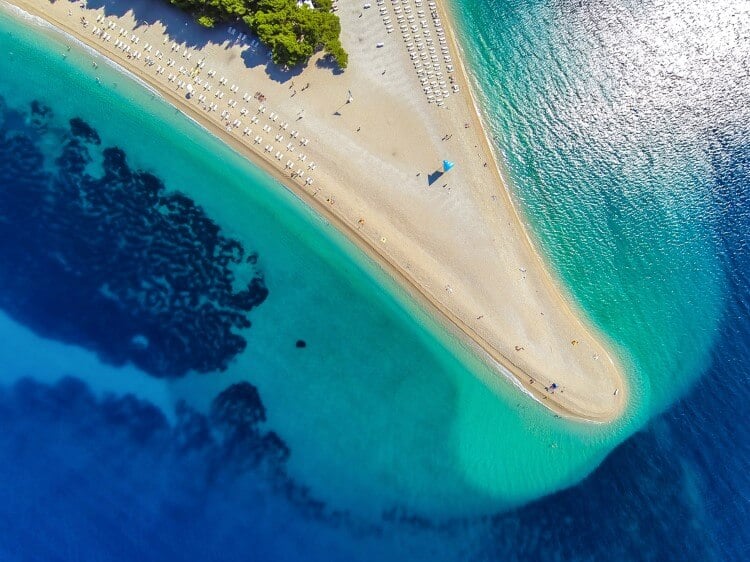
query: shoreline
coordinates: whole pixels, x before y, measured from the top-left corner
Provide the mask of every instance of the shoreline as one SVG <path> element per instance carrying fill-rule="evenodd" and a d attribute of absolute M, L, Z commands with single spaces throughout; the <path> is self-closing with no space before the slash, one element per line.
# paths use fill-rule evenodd
<path fill-rule="evenodd" d="M 28 0 L 13 0 L 9 4 L 44 21 L 57 31 L 72 37 L 151 89 L 165 101 L 257 166 L 261 168 L 333 226 L 399 284 L 420 305 L 433 312 L 431 316 L 452 335 L 457 336 L 517 387 L 550 410 L 564 417 L 580 421 L 605 422 L 616 420 L 625 408 L 627 391 L 621 367 L 611 358 L 612 346 L 597 346 L 608 351 L 604 358 L 612 364 L 607 371 L 614 380 L 617 400 L 612 401 L 613 407 L 589 411 L 579 403 L 569 401 L 562 394 L 545 392 L 541 387 L 545 380 L 539 373 L 529 374 L 522 366 L 495 347 L 491 342 L 430 292 L 418 275 L 412 273 L 390 254 L 363 234 L 359 224 L 343 212 L 337 214 L 332 194 L 326 201 L 318 197 L 319 189 L 313 192 L 288 177 L 269 160 L 220 127 L 185 99 L 139 68 L 136 63 L 119 56 L 105 44 L 94 42 L 73 24 L 76 20 L 67 20 L 54 17 Z M 445 7 L 438 3 L 438 9 L 443 15 L 449 41 L 457 54 L 458 80 L 472 106 L 471 116 L 474 129 L 478 130 L 483 153 L 490 153 L 495 183 L 501 183 L 501 196 L 516 222 L 516 227 L 536 262 L 535 266 L 546 273 L 539 278 L 548 291 L 557 295 L 556 306 L 573 319 L 579 329 L 599 342 L 605 338 L 583 320 L 582 311 L 577 310 L 552 274 L 537 250 L 512 199 L 501 169 L 502 164 L 488 138 L 464 63 L 450 16 Z M 331 72 L 324 68 L 314 72 Z"/>
<path fill-rule="evenodd" d="M 467 69 L 464 51 L 456 35 L 456 17 L 453 12 L 452 0 L 437 0 L 437 10 L 443 14 L 448 32 L 448 40 L 454 46 L 461 79 L 464 84 L 474 110 L 474 119 L 482 132 L 481 136 L 487 151 L 491 154 L 494 165 L 493 169 L 508 205 L 514 214 L 518 229 L 522 233 L 529 248 L 546 274 L 544 280 L 552 290 L 558 294 L 561 302 L 569 314 L 577 320 L 586 331 L 594 334 L 600 341 L 604 341 L 611 360 L 621 379 L 619 394 L 625 393 L 626 398 L 622 399 L 619 411 L 613 413 L 611 418 L 604 420 L 598 420 L 582 417 L 577 418 L 592 422 L 606 422 L 616 420 L 626 410 L 628 391 L 624 375 L 624 359 L 616 355 L 614 343 L 592 324 L 587 315 L 574 300 L 570 291 L 558 278 L 539 250 L 533 233 L 529 229 L 522 211 L 514 201 L 504 161 L 491 141 L 485 121 L 486 117 L 480 108 L 474 88 L 474 84 Z M 571 412 L 564 410 L 557 410 L 556 405 L 543 402 L 545 396 L 514 374 L 514 381 L 521 390 L 546 407 L 558 414 L 568 416 Z M 485 353 L 491 354 L 480 346 Z"/>

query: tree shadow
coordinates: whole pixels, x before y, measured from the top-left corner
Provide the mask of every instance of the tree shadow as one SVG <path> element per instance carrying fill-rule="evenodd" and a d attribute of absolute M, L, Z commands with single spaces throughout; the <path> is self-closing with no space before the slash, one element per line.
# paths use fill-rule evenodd
<path fill-rule="evenodd" d="M 265 66 L 265 73 L 271 79 L 281 84 L 283 84 L 301 74 L 307 65 L 298 65 L 294 67 L 281 66 L 274 63 L 271 59 L 270 49 L 259 43 L 256 48 L 249 48 L 244 50 L 241 56 L 247 68 L 255 68 L 261 66 Z"/>
<path fill-rule="evenodd" d="M 176 42 L 182 47 L 198 49 L 211 45 L 219 45 L 226 49 L 239 45 L 242 49 L 241 57 L 247 68 L 265 67 L 266 75 L 273 80 L 282 84 L 299 75 L 308 65 L 299 65 L 293 68 L 281 67 L 271 61 L 269 49 L 257 42 L 257 38 L 243 22 L 222 23 L 211 29 L 202 27 L 188 14 L 165 0 L 87 0 L 87 7 L 94 9 L 103 9 L 105 17 L 122 17 L 130 13 L 137 21 L 136 29 L 143 29 L 156 23 L 161 23 L 169 37 L 169 43 Z M 322 68 L 329 68 L 336 74 L 341 73 L 332 61 L 320 63 L 330 57 L 322 57 L 314 64 Z M 241 40 L 229 33 L 229 27 L 237 27 L 248 36 Z M 74 3 L 79 0 L 69 0 Z"/>
<path fill-rule="evenodd" d="M 315 66 L 322 69 L 327 69 L 331 71 L 334 75 L 339 75 L 343 73 L 343 71 L 338 65 L 332 57 L 328 55 L 320 56 L 316 62 L 315 61 Z"/>
<path fill-rule="evenodd" d="M 123 0 L 87 0 L 87 7 L 95 9 L 103 9 L 106 17 L 116 16 L 121 17 L 131 13 L 136 20 L 136 29 L 141 29 L 159 22 L 165 27 L 170 40 L 191 48 L 202 48 L 209 44 L 220 44 L 225 43 L 229 46 L 228 38 L 232 38 L 227 32 L 227 26 L 219 26 L 214 29 L 203 28 L 193 21 L 191 17 L 166 1 L 156 2 L 145 0 L 135 0 L 127 2 Z"/>

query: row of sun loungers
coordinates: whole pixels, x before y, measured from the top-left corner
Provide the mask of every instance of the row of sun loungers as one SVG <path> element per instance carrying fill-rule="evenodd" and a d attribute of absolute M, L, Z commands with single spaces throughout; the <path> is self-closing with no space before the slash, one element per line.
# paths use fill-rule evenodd
<path fill-rule="evenodd" d="M 190 61 L 194 53 L 188 48 L 164 38 L 161 49 L 169 50 L 172 54 L 163 65 L 155 62 L 163 60 L 165 53 L 146 42 L 139 48 L 140 37 L 121 28 L 113 21 L 107 21 L 106 16 L 100 15 L 96 18 L 96 24 L 91 33 L 105 41 L 112 41 L 112 32 L 116 35 L 114 46 L 130 58 L 143 61 L 145 65 L 157 67 L 153 70 L 157 76 L 163 75 L 166 70 L 176 66 L 177 58 L 181 56 L 186 61 Z M 206 64 L 205 59 L 200 59 L 189 68 L 183 65 L 166 76 L 166 81 L 171 84 L 178 90 L 186 90 L 188 98 L 193 100 L 207 112 L 215 112 L 219 109 L 218 100 L 223 100 L 225 93 L 221 88 L 226 87 L 230 95 L 239 93 L 240 87 L 234 83 L 227 87 L 230 80 L 222 75 L 213 86 L 210 82 L 218 74 L 212 68 L 201 77 L 201 72 Z M 300 132 L 293 129 L 289 135 L 290 141 L 283 146 L 290 123 L 281 119 L 277 112 L 270 111 L 266 116 L 270 122 L 262 126 L 263 132 L 269 134 L 277 127 L 278 131 L 273 140 L 281 145 L 278 149 L 274 144 L 266 144 L 263 150 L 281 164 L 285 155 L 294 153 L 297 146 L 304 147 L 311 141 L 305 137 L 299 138 Z M 253 110 L 246 105 L 255 99 L 266 99 L 259 92 L 252 96 L 248 93 L 244 93 L 241 100 L 237 97 L 229 97 L 226 103 L 228 109 L 223 109 L 219 116 L 228 132 L 239 134 L 243 121 L 239 118 L 234 118 L 230 109 L 236 109 L 242 102 L 242 107 L 239 111 L 240 117 L 248 117 Z M 303 180 L 305 185 L 313 185 L 313 179 L 301 168 L 295 170 L 293 160 L 287 160 L 284 170 L 290 171 L 293 178 Z M 266 114 L 267 107 L 261 103 L 249 119 L 251 125 L 259 125 L 261 115 Z M 317 164 L 313 162 L 307 163 L 307 156 L 300 152 L 295 155 L 299 162 L 306 165 L 308 173 L 315 170 Z M 231 27 L 228 33 L 243 41 L 248 36 Z M 251 126 L 245 126 L 242 130 L 242 136 L 249 137 L 253 131 Z M 260 145 L 264 140 L 259 134 L 253 138 L 253 144 Z M 213 89 L 215 102 L 209 100 L 208 95 Z M 255 40 L 251 43 L 251 48 L 257 47 L 259 41 Z M 202 93 L 196 93 L 198 87 L 202 87 Z"/>
<path fill-rule="evenodd" d="M 391 0 L 392 11 L 402 35 L 406 48 L 429 103 L 442 106 L 451 93 L 457 93 L 459 89 L 452 76 L 448 77 L 449 85 L 444 76 L 455 72 L 447 40 L 437 9 L 436 3 L 431 0 L 427 1 L 430 18 L 427 17 L 423 0 L 407 0 Z M 376 0 L 381 17 L 389 34 L 395 31 L 393 22 L 385 0 Z"/>

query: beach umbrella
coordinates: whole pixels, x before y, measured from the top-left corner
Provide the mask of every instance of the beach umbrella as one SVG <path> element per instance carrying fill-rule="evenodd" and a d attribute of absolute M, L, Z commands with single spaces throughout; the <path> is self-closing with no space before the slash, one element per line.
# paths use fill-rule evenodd
<path fill-rule="evenodd" d="M 443 163 L 443 171 L 446 172 L 450 170 L 450 169 L 454 167 L 454 163 L 450 161 L 446 160 L 444 160 Z"/>

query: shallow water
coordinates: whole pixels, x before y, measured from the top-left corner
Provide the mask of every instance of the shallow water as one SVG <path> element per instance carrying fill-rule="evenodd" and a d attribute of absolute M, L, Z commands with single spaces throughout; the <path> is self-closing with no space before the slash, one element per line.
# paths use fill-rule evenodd
<path fill-rule="evenodd" d="M 748 382 L 748 307 L 747 255 L 750 123 L 750 5 L 746 2 L 635 2 L 616 0 L 589 2 L 519 0 L 511 2 L 468 0 L 456 5 L 461 37 L 485 114 L 514 187 L 513 194 L 530 221 L 535 238 L 569 289 L 593 319 L 626 353 L 640 374 L 641 408 L 651 417 L 685 396 L 682 401 L 619 449 L 581 486 L 499 519 L 503 524 L 539 518 L 549 536 L 520 551 L 531 557 L 544 545 L 561 558 L 596 556 L 630 559 L 744 559 L 747 553 L 748 477 L 734 472 L 748 461 L 748 439 L 736 427 L 747 415 L 745 403 L 734 394 Z M 516 542 L 526 531 L 497 532 L 497 550 L 511 560 L 518 551 Z"/>
<path fill-rule="evenodd" d="M 285 470 L 331 508 L 372 515 L 395 508 L 442 517 L 492 511 L 530 499 L 575 480 L 587 472 L 626 431 L 560 421 L 488 371 L 455 344 L 369 263 L 268 177 L 253 168 L 158 99 L 103 64 L 94 70 L 90 56 L 53 41 L 38 48 L 20 44 L 24 36 L 5 36 L 16 49 L 7 60 L 6 96 L 5 203 L 9 217 L 5 236 L 7 341 L 38 336 L 29 346 L 47 351 L 18 359 L 15 345 L 6 345 L 8 365 L 23 363 L 6 374 L 9 384 L 29 370 L 53 370 L 44 379 L 76 375 L 101 392 L 125 390 L 159 406 L 169 420 L 180 400 L 205 414 L 217 394 L 236 381 L 250 382 L 258 388 L 272 428 L 291 451 Z"/>
<path fill-rule="evenodd" d="M 743 403 L 726 399 L 734 385 L 747 380 L 746 318 L 747 144 L 740 77 L 727 93 L 691 103 L 685 93 L 655 101 L 660 81 L 642 79 L 617 57 L 634 49 L 628 11 L 601 4 L 599 13 L 540 3 L 468 4 L 462 13 L 465 45 L 497 57 L 473 60 L 473 68 L 492 67 L 492 73 L 477 73 L 492 125 L 538 240 L 575 296 L 632 363 L 638 402 L 616 427 L 592 427 L 558 420 L 481 367 L 350 246 L 278 186 L 144 90 L 84 54 L 2 17 L 1 59 L 3 110 L 3 222 L 0 344 L 3 481 L 7 482 L 0 549 L 8 559 L 184 559 L 390 559 L 598 558 L 607 547 L 622 559 L 649 558 L 741 559 L 748 482 L 739 469 L 747 462 L 748 442 L 727 420 L 743 415 Z M 582 485 L 501 515 L 481 518 L 466 514 L 500 511 L 574 483 L 595 467 L 612 447 L 690 388 L 705 370 L 697 391 L 620 448 Z M 737 54 L 722 44 L 723 56 L 702 79 L 735 75 Z M 727 22 L 707 23 L 686 10 L 675 40 Z M 642 95 L 610 104 L 623 80 Z M 746 46 L 745 13 L 736 9 L 736 41 Z M 612 13 L 611 32 L 600 31 L 601 14 Z M 684 113 L 663 115 L 677 99 Z M 501 31 L 486 24 L 493 19 L 509 23 Z"/>
<path fill-rule="evenodd" d="M 584 6 L 571 2 L 528 2 L 462 2 L 463 29 L 485 29 L 489 20 L 501 21 L 502 33 L 465 34 L 464 38 L 493 134 L 507 164 L 517 198 L 529 218 L 541 246 L 580 303 L 606 333 L 623 346 L 645 376 L 644 406 L 653 412 L 661 410 L 684 392 L 708 364 L 710 349 L 727 299 L 726 271 L 721 262 L 723 206 L 717 198 L 713 157 L 722 127 L 740 127 L 747 119 L 746 61 L 747 27 L 746 13 L 716 12 L 700 3 L 598 2 Z M 722 78 L 744 74 L 746 79 L 728 83 Z"/>

